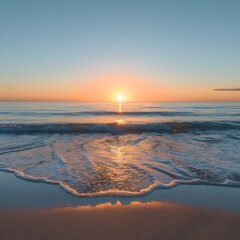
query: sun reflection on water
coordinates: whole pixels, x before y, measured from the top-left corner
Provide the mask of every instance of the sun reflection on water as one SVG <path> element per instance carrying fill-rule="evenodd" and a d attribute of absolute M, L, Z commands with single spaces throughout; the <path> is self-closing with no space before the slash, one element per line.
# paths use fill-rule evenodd
<path fill-rule="evenodd" d="M 113 155 L 113 159 L 117 162 L 122 162 L 124 159 L 123 147 L 116 146 L 112 146 L 111 149 L 111 151 Z"/>
<path fill-rule="evenodd" d="M 121 95 L 120 94 L 117 98 L 117 100 L 119 104 L 118 113 L 122 113 L 122 103 L 124 99 L 125 98 Z"/>
<path fill-rule="evenodd" d="M 122 113 L 122 103 L 120 101 L 119 104 L 118 113 Z"/>
<path fill-rule="evenodd" d="M 124 120 L 120 119 L 116 121 L 118 125 L 124 125 Z"/>

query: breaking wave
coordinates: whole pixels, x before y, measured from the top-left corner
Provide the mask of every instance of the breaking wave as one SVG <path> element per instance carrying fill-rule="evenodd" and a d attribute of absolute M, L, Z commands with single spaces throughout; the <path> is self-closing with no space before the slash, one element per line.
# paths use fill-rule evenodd
<path fill-rule="evenodd" d="M 205 131 L 222 130 L 220 131 L 229 130 L 240 130 L 240 122 L 210 122 L 212 121 L 199 122 L 176 122 L 154 123 L 144 123 L 140 124 L 126 123 L 110 123 L 106 124 L 84 123 L 65 123 L 31 124 L 0 124 L 0 133 L 20 133 L 24 134 L 45 133 L 104 133 L 123 134 L 134 133 L 139 134 L 147 132 L 166 133 L 182 133 L 192 131 Z"/>

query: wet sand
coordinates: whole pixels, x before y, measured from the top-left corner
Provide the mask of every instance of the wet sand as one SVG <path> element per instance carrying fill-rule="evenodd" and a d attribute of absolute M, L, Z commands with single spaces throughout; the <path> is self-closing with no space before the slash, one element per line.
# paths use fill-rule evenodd
<path fill-rule="evenodd" d="M 17 177 L 12 173 L 0 171 L 0 210 L 32 209 L 55 208 L 61 208 L 71 206 L 86 206 L 90 205 L 93 206 L 104 203 L 110 202 L 114 204 L 118 201 L 124 204 L 128 204 L 134 201 L 143 202 L 159 201 L 162 202 L 170 202 L 198 207 L 211 208 L 240 213 L 240 188 L 204 185 L 180 185 L 176 187 L 168 189 L 158 189 L 144 196 L 130 197 L 111 197 L 111 196 L 92 198 L 82 198 L 76 197 L 66 192 L 57 185 L 38 182 L 32 182 L 21 179 Z"/>
<path fill-rule="evenodd" d="M 157 190 L 145 196 L 133 198 L 106 197 L 102 198 L 77 198 L 68 193 L 64 192 L 59 186 L 49 184 L 32 182 L 27 181 L 17 178 L 14 174 L 1 172 L 0 177 L 0 240 L 9 240 L 22 239 L 26 240 L 51 239 L 70 239 L 93 240 L 97 239 L 112 240 L 124 239 L 128 240 L 175 239 L 221 239 L 239 239 L 240 233 L 240 213 L 239 209 L 240 189 L 214 186 L 195 186 L 181 185 L 172 189 L 163 189 Z"/>
<path fill-rule="evenodd" d="M 133 202 L 127 205 L 122 205 L 119 201 L 116 205 L 109 204 L 100 204 L 95 207 L 87 206 L 66 208 L 25 210 L 6 210 L 0 212 L 0 240 L 21 239 L 28 240 L 46 239 L 56 239 L 61 240 L 66 239 L 77 240 L 102 239 L 106 240 L 111 239 L 117 240 L 127 239 L 131 240 L 170 239 L 200 239 L 222 239 L 235 240 L 239 239 L 240 233 L 240 214 L 208 209 L 198 208 L 174 204 L 158 202 L 149 202 L 147 203 Z"/>

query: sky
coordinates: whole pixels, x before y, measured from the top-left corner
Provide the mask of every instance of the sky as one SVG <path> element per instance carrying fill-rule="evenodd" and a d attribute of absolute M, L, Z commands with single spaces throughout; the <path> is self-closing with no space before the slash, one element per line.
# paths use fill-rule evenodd
<path fill-rule="evenodd" d="M 234 0 L 77 0 L 43 0 L 39 1 L 25 0 L 0 0 L 0 101 L 114 101 L 118 95 L 123 95 L 126 101 L 240 101 L 240 0 Z"/>

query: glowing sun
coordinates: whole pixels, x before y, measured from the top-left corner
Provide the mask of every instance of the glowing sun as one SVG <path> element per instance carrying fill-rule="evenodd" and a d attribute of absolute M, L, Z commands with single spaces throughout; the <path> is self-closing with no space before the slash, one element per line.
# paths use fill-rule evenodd
<path fill-rule="evenodd" d="M 121 102 L 125 99 L 124 98 L 122 95 L 118 95 L 117 98 L 118 101 Z"/>

